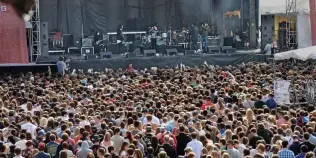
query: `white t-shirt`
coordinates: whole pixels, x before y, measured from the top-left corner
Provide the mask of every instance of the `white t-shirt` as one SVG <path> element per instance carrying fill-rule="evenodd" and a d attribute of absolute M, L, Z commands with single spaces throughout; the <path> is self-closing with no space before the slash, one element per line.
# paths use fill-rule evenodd
<path fill-rule="evenodd" d="M 26 144 L 27 140 L 25 139 L 23 139 L 15 143 L 15 147 L 16 146 L 18 147 L 22 150 L 26 149 Z"/>
<path fill-rule="evenodd" d="M 29 122 L 24 124 L 20 127 L 23 129 L 26 129 L 28 131 L 26 132 L 30 132 L 34 137 L 35 135 L 35 133 L 37 126 L 36 126 L 33 124 Z"/>
<path fill-rule="evenodd" d="M 188 147 L 192 148 L 192 150 L 195 154 L 195 158 L 200 158 L 201 156 L 201 155 L 203 148 L 203 144 L 199 141 L 195 139 L 191 141 L 187 144 L 187 148 Z"/>
<path fill-rule="evenodd" d="M 155 116 L 152 115 L 152 122 L 158 125 L 160 125 L 161 124 L 159 119 Z M 146 116 L 143 120 L 143 124 L 145 124 L 149 121 L 147 121 L 147 118 Z"/>

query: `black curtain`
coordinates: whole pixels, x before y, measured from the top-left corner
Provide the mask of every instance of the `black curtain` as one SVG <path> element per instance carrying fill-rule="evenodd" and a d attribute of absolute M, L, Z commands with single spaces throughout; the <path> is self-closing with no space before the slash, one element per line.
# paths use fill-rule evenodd
<path fill-rule="evenodd" d="M 107 29 L 108 16 L 107 15 L 107 0 L 40 0 L 40 17 L 42 22 L 48 22 L 50 32 L 56 30 L 65 33 L 74 34 L 72 35 L 80 36 L 82 32 L 82 23 L 84 27 L 84 34 L 88 35 L 95 31 L 106 31 Z"/>

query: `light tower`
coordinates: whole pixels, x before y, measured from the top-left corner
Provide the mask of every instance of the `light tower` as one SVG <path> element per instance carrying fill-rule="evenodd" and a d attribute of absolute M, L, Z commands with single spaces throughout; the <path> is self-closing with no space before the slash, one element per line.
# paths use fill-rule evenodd
<path fill-rule="evenodd" d="M 29 43 L 30 61 L 31 62 L 36 62 L 37 58 L 37 57 L 41 55 L 41 32 L 40 27 L 41 29 L 40 22 L 40 15 L 39 4 L 39 0 L 35 0 L 35 5 L 32 10 L 33 10 L 34 13 L 31 19 L 30 20 L 30 24 L 33 26 L 29 29 L 28 33 Z"/>

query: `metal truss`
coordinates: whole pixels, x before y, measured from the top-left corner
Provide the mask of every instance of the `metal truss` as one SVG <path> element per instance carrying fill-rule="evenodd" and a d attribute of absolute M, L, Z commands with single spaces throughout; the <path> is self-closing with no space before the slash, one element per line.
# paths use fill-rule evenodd
<path fill-rule="evenodd" d="M 40 23 L 40 19 L 39 4 L 39 0 L 35 0 L 35 5 L 32 10 L 33 10 L 33 15 L 30 21 L 30 22 L 32 26 L 33 27 L 28 30 L 29 48 L 30 57 L 29 59 L 32 63 L 37 61 L 37 57 L 41 55 L 41 36 L 40 27 L 41 29 Z"/>
<path fill-rule="evenodd" d="M 287 49 L 289 50 L 293 48 L 297 45 L 296 34 L 296 30 L 295 25 L 296 27 L 296 22 L 295 18 L 293 18 L 297 13 L 297 0 L 286 0 L 286 41 Z"/>

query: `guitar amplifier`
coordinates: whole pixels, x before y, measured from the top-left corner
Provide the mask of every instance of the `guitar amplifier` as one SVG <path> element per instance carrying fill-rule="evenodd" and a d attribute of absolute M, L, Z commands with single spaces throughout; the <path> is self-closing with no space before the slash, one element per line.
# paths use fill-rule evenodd
<path fill-rule="evenodd" d="M 93 45 L 93 39 L 91 38 L 86 38 L 82 39 L 82 46 L 85 47 L 92 47 Z"/>

